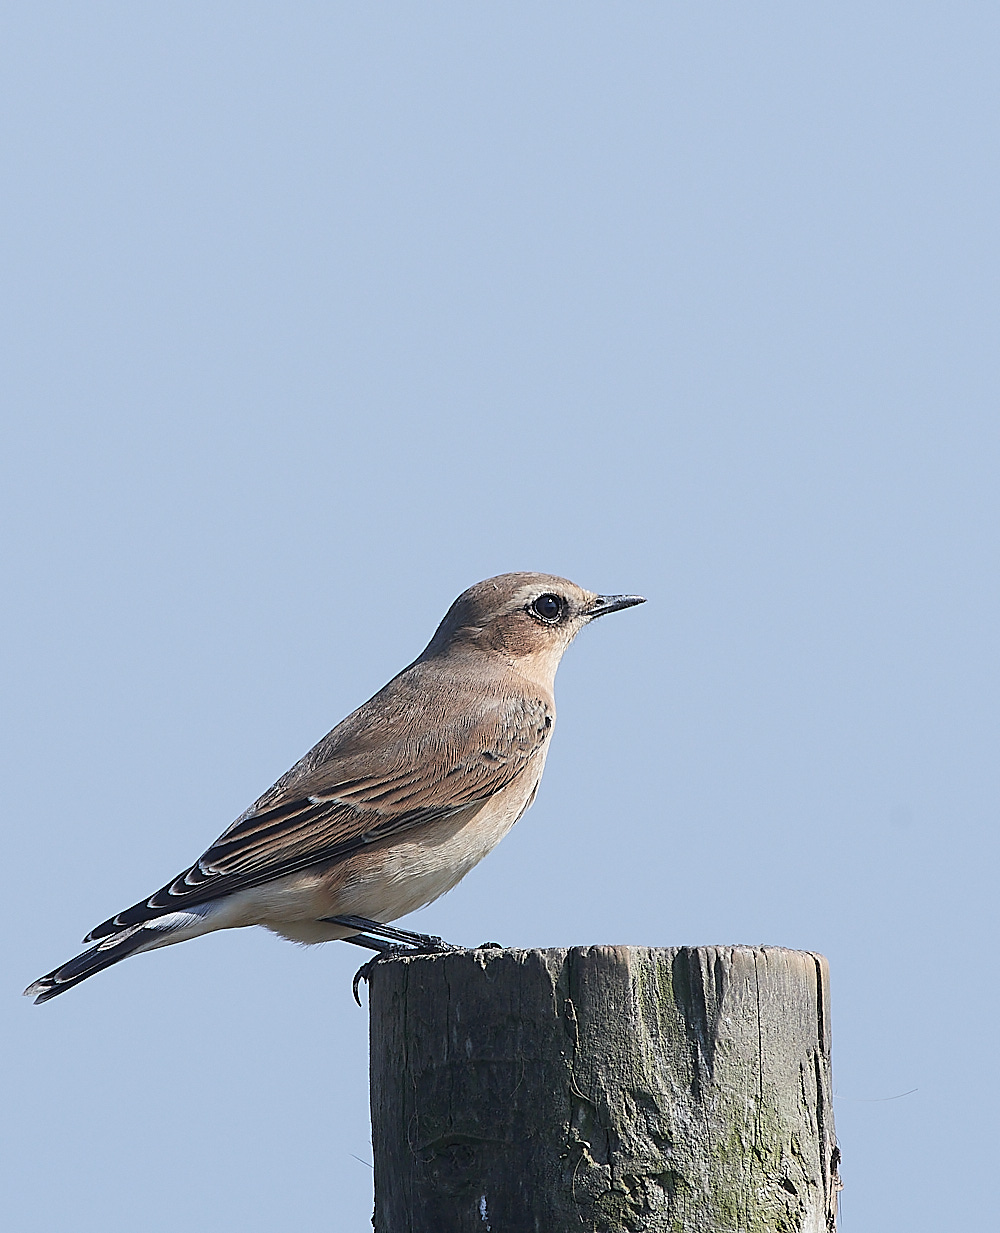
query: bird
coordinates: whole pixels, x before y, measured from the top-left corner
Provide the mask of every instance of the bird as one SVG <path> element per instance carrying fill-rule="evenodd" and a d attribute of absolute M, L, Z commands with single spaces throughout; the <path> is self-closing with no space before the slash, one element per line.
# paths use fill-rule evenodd
<path fill-rule="evenodd" d="M 522 572 L 499 575 L 470 587 L 454 601 L 421 655 L 325 736 L 252 805 L 195 862 L 153 894 L 102 922 L 83 939 L 91 947 L 32 983 L 24 992 L 42 1004 L 129 956 L 190 939 L 215 930 L 260 925 L 291 941 L 309 944 L 341 939 L 377 952 L 373 961 L 400 948 L 453 949 L 439 937 L 401 929 L 390 924 L 450 891 L 505 835 L 535 800 L 555 722 L 554 679 L 561 657 L 580 630 L 596 618 L 646 602 L 641 595 L 599 595 L 556 575 Z"/>

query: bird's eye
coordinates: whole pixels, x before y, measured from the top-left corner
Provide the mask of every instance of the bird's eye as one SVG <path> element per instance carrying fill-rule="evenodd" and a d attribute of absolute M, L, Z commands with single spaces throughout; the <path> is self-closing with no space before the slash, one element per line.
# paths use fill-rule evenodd
<path fill-rule="evenodd" d="M 531 612 L 544 621 L 550 623 L 557 621 L 563 611 L 563 602 L 559 596 L 547 592 L 535 599 L 531 605 Z"/>

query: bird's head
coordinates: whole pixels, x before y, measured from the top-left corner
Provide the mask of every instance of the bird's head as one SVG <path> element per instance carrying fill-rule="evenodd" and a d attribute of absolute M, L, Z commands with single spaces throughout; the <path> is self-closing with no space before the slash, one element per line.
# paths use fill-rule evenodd
<path fill-rule="evenodd" d="M 500 575 L 472 586 L 454 601 L 420 659 L 470 651 L 498 654 L 527 675 L 550 681 L 565 650 L 582 627 L 598 617 L 645 602 L 643 597 L 635 595 L 605 595 L 587 591 L 563 577 L 525 572 Z"/>

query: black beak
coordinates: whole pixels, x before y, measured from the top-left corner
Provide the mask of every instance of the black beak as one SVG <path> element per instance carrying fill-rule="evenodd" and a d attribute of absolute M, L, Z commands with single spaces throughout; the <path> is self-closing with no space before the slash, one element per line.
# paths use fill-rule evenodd
<path fill-rule="evenodd" d="M 598 595 L 588 610 L 588 617 L 592 619 L 646 602 L 645 597 L 634 595 Z"/>

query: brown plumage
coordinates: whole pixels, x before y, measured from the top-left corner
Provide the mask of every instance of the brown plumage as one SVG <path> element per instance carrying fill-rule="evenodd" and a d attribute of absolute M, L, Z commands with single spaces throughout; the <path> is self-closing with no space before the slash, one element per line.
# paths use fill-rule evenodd
<path fill-rule="evenodd" d="M 41 1003 L 132 953 L 178 942 L 217 929 L 259 924 L 302 943 L 346 939 L 381 949 L 369 931 L 331 921 L 330 917 L 357 917 L 370 924 L 390 922 L 433 900 L 456 883 L 502 838 L 535 797 L 555 719 L 554 676 L 563 652 L 583 625 L 600 615 L 642 602 L 638 596 L 599 596 L 557 576 L 523 573 L 498 576 L 470 588 L 454 602 L 422 655 L 334 729 L 281 778 L 190 867 L 152 895 L 97 926 L 84 940 L 97 944 L 26 989 Z"/>

